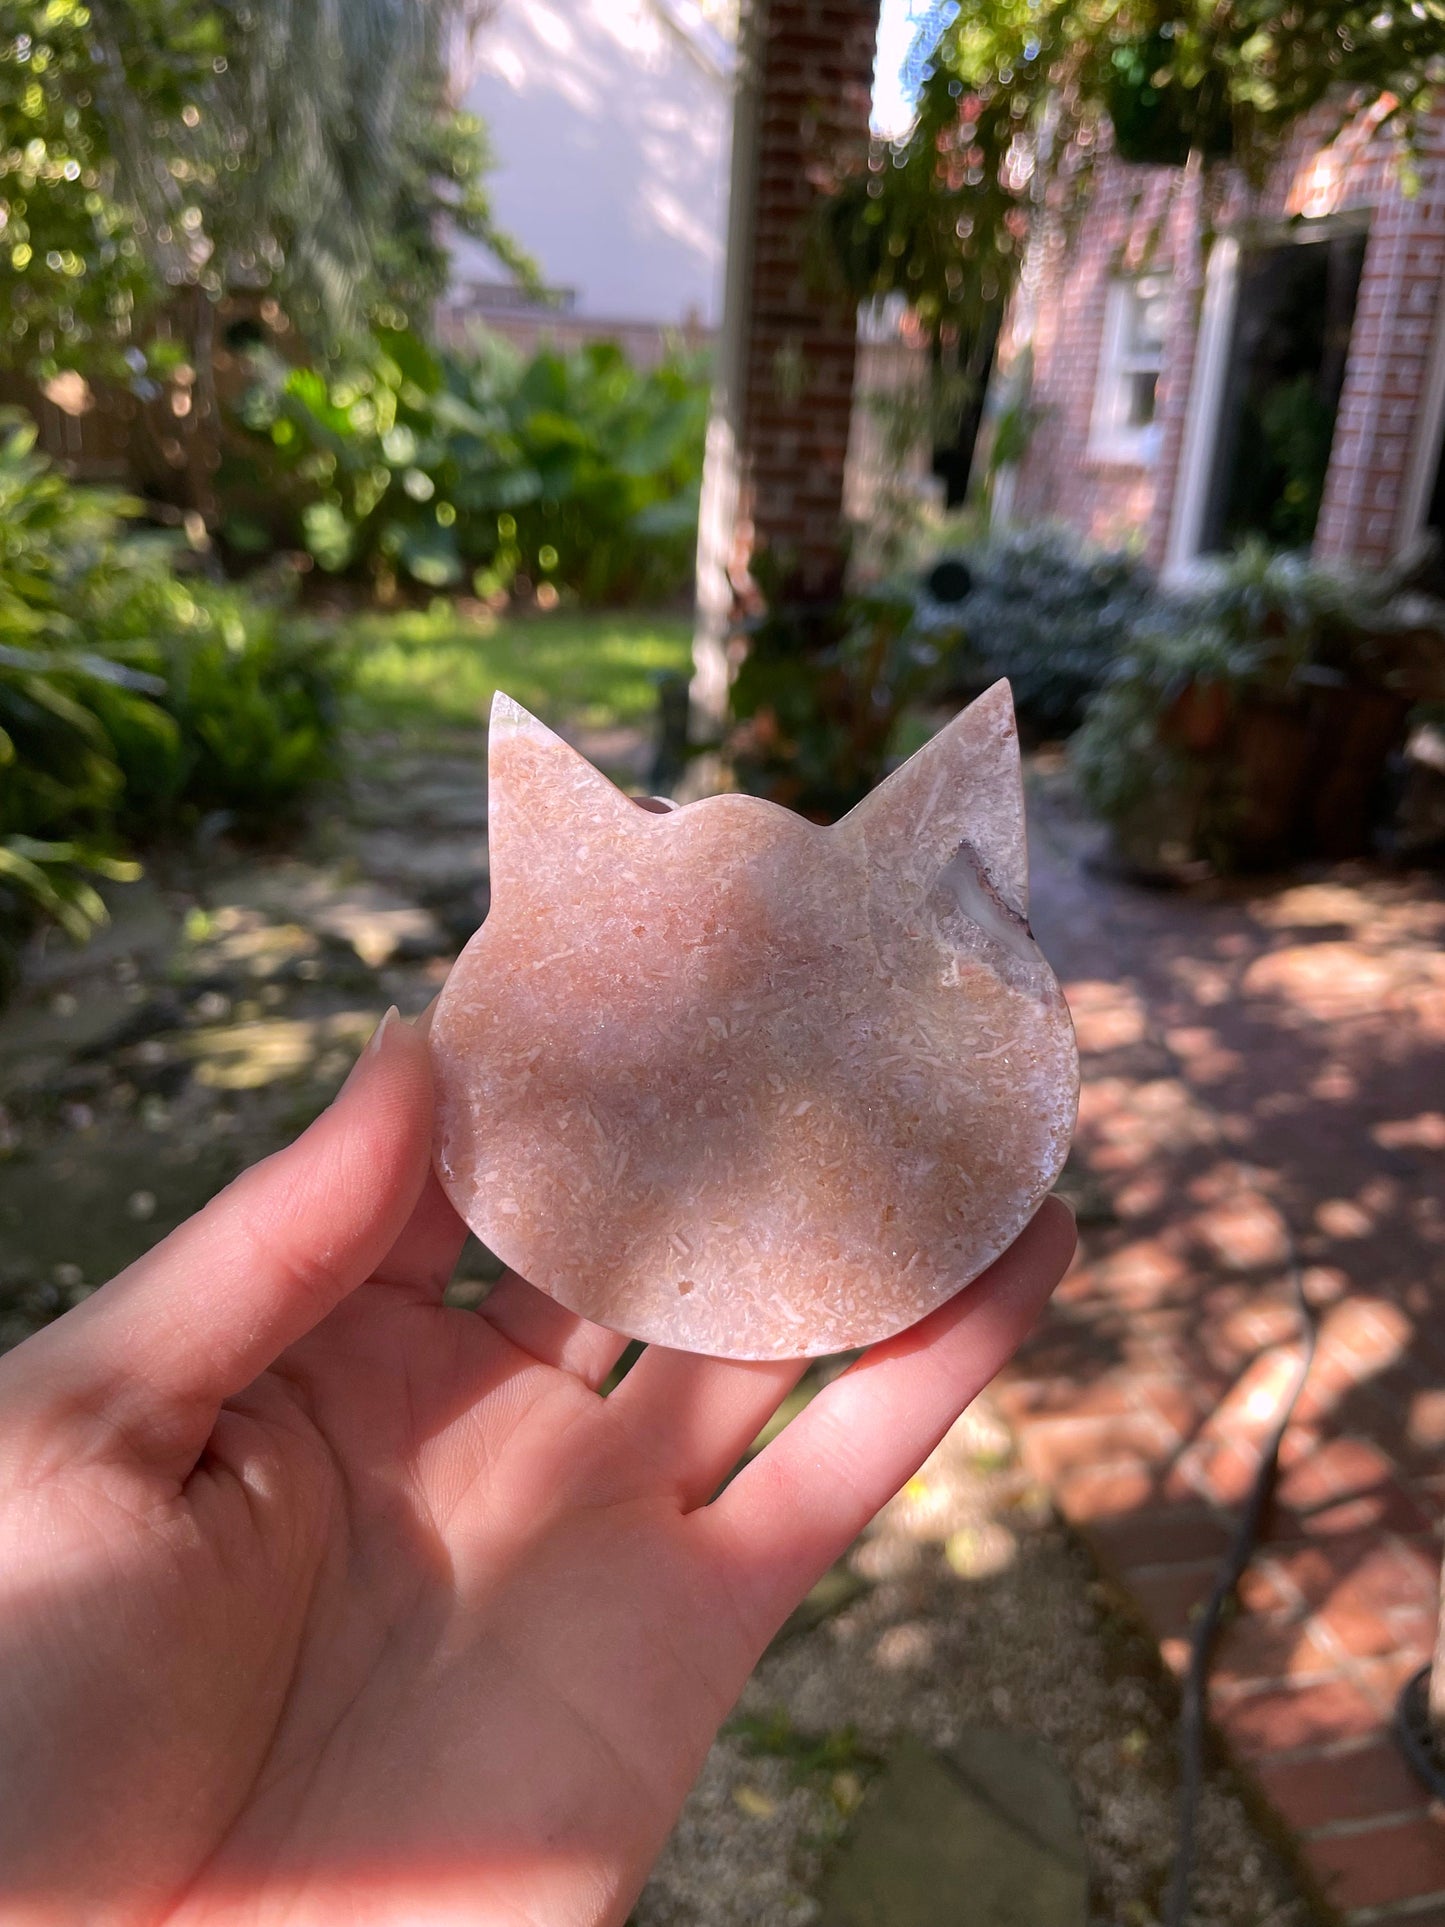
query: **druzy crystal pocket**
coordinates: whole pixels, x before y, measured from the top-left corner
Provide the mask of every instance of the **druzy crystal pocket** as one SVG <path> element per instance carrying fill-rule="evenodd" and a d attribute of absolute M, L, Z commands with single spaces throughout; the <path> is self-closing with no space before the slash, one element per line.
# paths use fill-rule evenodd
<path fill-rule="evenodd" d="M 510 1267 L 569 1308 L 617 1331 L 670 1346 L 745 1359 L 817 1354 L 856 1347 L 904 1328 L 970 1283 L 1020 1232 L 1063 1166 L 1077 1106 L 1077 1057 L 1067 1005 L 1027 925 L 1027 858 L 1017 740 L 1007 684 L 995 685 L 836 825 L 822 828 L 760 799 L 724 794 L 661 815 L 640 809 L 543 725 L 502 695 L 494 703 L 489 753 L 492 910 L 449 977 L 431 1031 L 438 1091 L 437 1172 L 461 1216 Z"/>

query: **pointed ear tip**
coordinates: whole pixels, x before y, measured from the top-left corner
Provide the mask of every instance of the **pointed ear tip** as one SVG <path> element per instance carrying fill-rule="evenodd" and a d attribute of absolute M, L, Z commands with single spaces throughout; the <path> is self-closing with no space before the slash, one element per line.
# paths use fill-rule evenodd
<path fill-rule="evenodd" d="M 1011 718 L 1015 712 L 1011 683 L 1007 677 L 1002 677 L 983 691 L 972 706 L 992 710 L 996 709 L 1005 711 Z"/>
<path fill-rule="evenodd" d="M 506 693 L 498 689 L 494 695 L 489 715 L 488 734 L 489 744 L 499 742 L 514 734 L 529 732 L 541 738 L 554 738 L 554 733 L 534 715 Z"/>

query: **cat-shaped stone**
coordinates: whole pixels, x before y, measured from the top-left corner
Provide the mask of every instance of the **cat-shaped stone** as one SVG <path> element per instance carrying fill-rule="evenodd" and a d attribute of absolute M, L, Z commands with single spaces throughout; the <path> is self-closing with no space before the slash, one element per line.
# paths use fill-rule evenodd
<path fill-rule="evenodd" d="M 502 694 L 493 705 L 489 751 L 491 913 L 453 968 L 430 1031 L 438 1086 L 437 1173 L 461 1216 L 505 1263 L 570 1309 L 620 1332 L 673 1347 L 746 1359 L 812 1355 L 858 1347 L 909 1325 L 973 1280 L 1026 1224 L 1064 1164 L 1075 1116 L 1079 1068 L 1068 1008 L 1027 924 L 1027 857 L 1016 729 L 1007 683 L 997 683 L 836 825 L 822 828 L 766 801 L 728 793 L 661 814 L 639 808 L 554 734 Z"/>

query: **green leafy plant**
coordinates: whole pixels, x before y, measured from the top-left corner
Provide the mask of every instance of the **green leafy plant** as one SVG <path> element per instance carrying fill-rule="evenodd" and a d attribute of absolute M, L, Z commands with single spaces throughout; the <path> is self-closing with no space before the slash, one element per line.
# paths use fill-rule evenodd
<path fill-rule="evenodd" d="M 912 629 L 913 599 L 905 590 L 882 588 L 820 606 L 776 601 L 747 628 L 747 652 L 730 691 L 731 726 L 725 750 L 741 787 L 828 822 L 850 810 L 886 773 L 905 710 L 928 695 L 939 659 L 936 647 Z"/>
<path fill-rule="evenodd" d="M 730 692 L 729 758 L 742 786 L 826 820 L 844 813 L 886 774 L 920 710 L 964 703 L 1001 676 L 1010 677 L 1020 714 L 1038 735 L 1059 736 L 1077 726 L 1086 700 L 1105 683 L 1135 624 L 1162 599 L 1147 572 L 1131 557 L 1092 549 L 1065 531 L 1046 529 L 977 536 L 876 587 L 825 606 L 776 601 L 745 627 L 746 653 Z"/>
<path fill-rule="evenodd" d="M 299 624 L 274 602 L 263 602 L 239 587 L 173 574 L 163 558 L 97 584 L 93 608 L 109 652 L 158 691 L 151 714 L 101 698 L 95 704 L 122 773 L 124 786 L 117 813 L 121 826 L 135 836 L 191 828 L 199 818 L 221 812 L 229 826 L 253 835 L 291 817 L 313 785 L 331 773 L 342 665 L 340 646 L 322 631 Z"/>
<path fill-rule="evenodd" d="M 754 1758 L 776 1758 L 786 1761 L 794 1784 L 806 1784 L 813 1777 L 860 1769 L 870 1774 L 884 1762 L 878 1749 L 864 1742 L 852 1724 L 818 1734 L 797 1730 L 785 1708 L 779 1707 L 764 1713 L 736 1714 L 723 1729 L 726 1736 L 737 1739 L 745 1755 Z"/>
<path fill-rule="evenodd" d="M 944 554 L 924 576 L 914 618 L 916 630 L 939 650 L 938 694 L 951 700 L 966 700 L 1001 676 L 1010 679 L 1019 716 L 1038 736 L 1065 736 L 1079 725 L 1086 701 L 1104 684 L 1136 625 L 1159 612 L 1161 597 L 1151 575 L 1135 556 L 1093 548 L 1068 530 L 1046 526 L 1000 530 Z M 958 600 L 942 600 L 929 589 L 941 575 L 946 586 L 948 565 L 959 565 L 969 590 Z"/>
<path fill-rule="evenodd" d="M 500 343 L 478 340 L 468 352 L 432 349 L 412 330 L 378 331 L 362 353 L 327 367 L 290 368 L 265 360 L 241 411 L 255 449 L 245 493 L 280 503 L 278 538 L 306 548 L 325 571 L 400 578 L 432 591 L 471 582 L 483 593 L 509 589 L 521 579 L 573 592 L 583 601 L 658 600 L 683 588 L 691 569 L 707 407 L 706 375 L 700 364 L 675 358 L 647 372 L 635 369 L 615 346 L 599 342 L 567 355 L 545 350 L 524 362 Z"/>
<path fill-rule="evenodd" d="M 290 809 L 329 767 L 336 670 L 330 648 L 240 589 L 176 575 L 171 541 L 129 530 L 137 505 L 114 493 L 78 489 L 34 450 L 34 425 L 12 412 L 0 417 L 0 921 L 16 929 L 27 914 L 44 913 L 81 936 L 105 914 L 94 881 L 134 876 L 134 843 L 162 831 L 183 830 L 218 809 L 241 828 L 256 829 Z"/>
<path fill-rule="evenodd" d="M 213 304 L 235 287 L 272 289 L 306 339 L 326 346 L 378 315 L 424 317 L 448 280 L 447 230 L 481 241 L 526 284 L 536 286 L 536 269 L 495 223 L 483 182 L 492 162 L 481 123 L 452 105 L 448 61 L 465 0 L 352 0 L 344 7 L 295 6 L 286 0 L 199 4 L 194 0 L 0 0 L 0 312 L 0 359 L 44 378 L 68 367 L 124 375 L 146 345 L 136 326 L 148 305 L 186 315 L 187 353 L 207 387 Z"/>

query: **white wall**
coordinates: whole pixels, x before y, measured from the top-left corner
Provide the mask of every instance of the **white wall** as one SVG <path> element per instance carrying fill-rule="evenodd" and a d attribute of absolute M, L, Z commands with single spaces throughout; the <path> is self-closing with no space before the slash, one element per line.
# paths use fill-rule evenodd
<path fill-rule="evenodd" d="M 711 327 L 719 317 L 723 265 L 730 100 L 726 45 L 710 34 L 691 0 L 503 0 L 477 36 L 465 105 L 484 119 L 499 164 L 489 183 L 497 218 L 536 258 L 549 285 L 576 288 L 579 315 L 677 325 L 694 316 Z M 454 280 L 462 303 L 466 281 L 503 279 L 487 251 L 463 239 L 455 249 Z"/>

